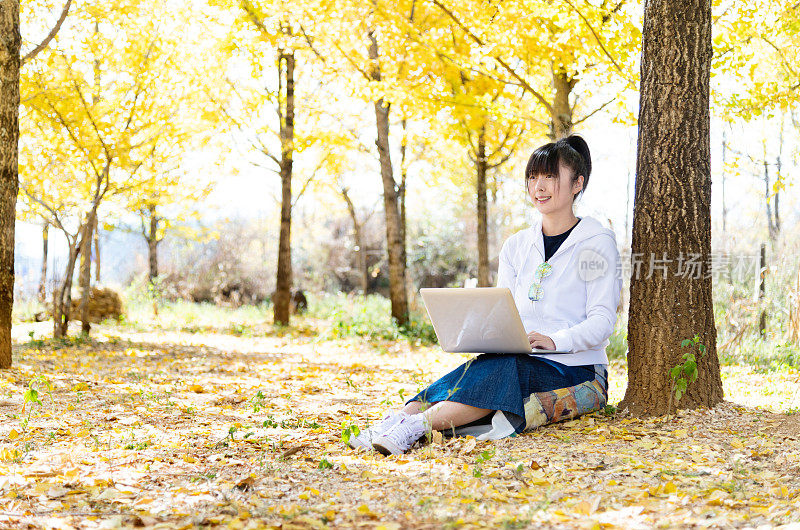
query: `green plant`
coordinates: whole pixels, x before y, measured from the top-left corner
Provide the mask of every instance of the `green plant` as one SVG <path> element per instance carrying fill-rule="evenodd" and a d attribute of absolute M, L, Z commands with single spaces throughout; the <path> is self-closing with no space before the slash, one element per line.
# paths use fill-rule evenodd
<path fill-rule="evenodd" d="M 320 460 L 318 467 L 320 470 L 324 470 L 333 468 L 333 464 L 330 462 L 324 457 Z"/>
<path fill-rule="evenodd" d="M 260 390 L 249 400 L 253 406 L 253 412 L 256 413 L 260 411 L 264 406 L 264 401 L 266 397 Z"/>
<path fill-rule="evenodd" d="M 28 347 L 39 349 L 43 348 L 45 344 L 45 341 L 41 339 L 34 339 L 34 331 L 30 331 L 27 335 L 31 338 L 27 344 Z"/>
<path fill-rule="evenodd" d="M 473 469 L 473 476 L 477 478 L 481 477 L 483 475 L 482 466 L 484 463 L 490 460 L 495 456 L 495 452 L 494 448 L 493 448 L 482 451 L 476 458 L 476 463 Z"/>
<path fill-rule="evenodd" d="M 694 352 L 690 351 L 683 354 L 682 358 L 683 362 L 677 365 L 671 369 L 670 374 L 672 381 L 669 409 L 672 409 L 673 398 L 676 407 L 681 398 L 685 395 L 689 385 L 698 378 L 697 359 Z M 701 343 L 698 335 L 690 339 L 686 339 L 681 342 L 681 348 L 696 348 L 700 352 L 701 358 L 705 355 L 706 349 L 705 345 Z"/>
<path fill-rule="evenodd" d="M 352 423 L 348 424 L 346 421 L 342 423 L 342 429 L 341 438 L 344 443 L 348 443 L 351 436 L 358 436 L 361 432 L 359 428 L 356 424 Z"/>

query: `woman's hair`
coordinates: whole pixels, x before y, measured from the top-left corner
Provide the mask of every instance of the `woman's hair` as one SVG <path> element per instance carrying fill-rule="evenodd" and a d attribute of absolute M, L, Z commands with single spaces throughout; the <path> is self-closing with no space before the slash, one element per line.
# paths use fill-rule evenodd
<path fill-rule="evenodd" d="M 562 163 L 573 171 L 572 182 L 576 182 L 579 175 L 584 175 L 583 189 L 572 198 L 574 199 L 585 191 L 588 183 L 592 167 L 590 152 L 587 143 L 581 136 L 571 135 L 557 141 L 546 144 L 536 149 L 530 157 L 525 170 L 525 180 L 527 188 L 528 178 L 544 174 L 559 175 L 559 163 Z"/>

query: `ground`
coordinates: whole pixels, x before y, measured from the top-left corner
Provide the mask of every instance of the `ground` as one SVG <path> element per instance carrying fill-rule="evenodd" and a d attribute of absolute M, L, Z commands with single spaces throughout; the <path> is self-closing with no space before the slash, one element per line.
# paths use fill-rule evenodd
<path fill-rule="evenodd" d="M 790 370 L 756 373 L 743 366 L 723 367 L 727 402 L 711 411 L 682 411 L 675 416 L 649 420 L 599 413 L 496 442 L 477 442 L 473 438 L 438 439 L 405 455 L 388 457 L 350 450 L 342 441 L 343 427 L 369 425 L 428 383 L 463 361 L 462 357 L 402 341 L 326 340 L 319 333 L 324 324 L 307 321 L 288 330 L 224 328 L 175 331 L 106 325 L 94 328 L 91 341 L 43 342 L 28 339 L 28 332 L 45 333 L 47 323 L 16 326 L 15 367 L 0 374 L 0 498 L 0 528 L 251 528 L 384 527 L 388 528 L 495 527 L 769 527 L 798 521 L 800 500 L 800 442 L 793 407 L 800 405 L 798 372 Z M 612 403 L 621 399 L 625 383 L 625 365 L 612 363 Z M 780 414 L 755 405 L 791 412 Z"/>

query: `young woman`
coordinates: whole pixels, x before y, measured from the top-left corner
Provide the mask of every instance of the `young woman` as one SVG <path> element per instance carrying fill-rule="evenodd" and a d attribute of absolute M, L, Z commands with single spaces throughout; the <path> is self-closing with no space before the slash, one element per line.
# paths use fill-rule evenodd
<path fill-rule="evenodd" d="M 409 401 L 401 411 L 388 414 L 383 421 L 349 440 L 350 446 L 373 448 L 384 454 L 398 454 L 407 451 L 415 442 L 432 429 L 456 435 L 470 434 L 482 439 L 497 439 L 601 408 L 607 401 L 607 360 L 605 349 L 616 322 L 616 310 L 620 297 L 619 258 L 614 233 L 589 216 L 577 218 L 573 211 L 574 201 L 587 187 L 591 170 L 589 147 L 582 138 L 574 135 L 535 149 L 528 162 L 525 173 L 526 192 L 541 216 L 531 227 L 517 232 L 505 242 L 500 252 L 497 286 L 510 288 L 532 347 L 572 353 L 544 354 L 482 354 L 442 377 Z"/>

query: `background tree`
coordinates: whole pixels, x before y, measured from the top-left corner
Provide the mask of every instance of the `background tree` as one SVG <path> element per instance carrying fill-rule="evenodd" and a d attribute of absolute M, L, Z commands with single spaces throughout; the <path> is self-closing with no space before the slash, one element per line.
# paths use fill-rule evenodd
<path fill-rule="evenodd" d="M 12 365 L 11 342 L 11 317 L 13 306 L 14 278 L 14 248 L 16 203 L 18 192 L 18 152 L 19 130 L 20 70 L 23 63 L 32 59 L 47 46 L 59 30 L 67 16 L 72 0 L 67 1 L 56 23 L 44 39 L 21 59 L 20 55 L 22 40 L 20 32 L 20 0 L 1 0 L 0 5 L 0 132 L 0 205 L 0 368 L 8 368 Z"/>
<path fill-rule="evenodd" d="M 707 275 L 711 249 L 710 97 L 711 43 L 711 4 L 709 0 L 692 0 L 680 4 L 666 0 L 654 0 L 646 3 L 642 57 L 638 149 L 633 226 L 632 257 L 642 256 L 646 271 L 632 274 L 628 332 L 628 387 L 621 406 L 637 414 L 665 414 L 673 401 L 673 368 L 684 363 L 682 341 L 697 336 L 706 349 L 703 356 L 696 350 L 696 367 L 687 367 L 685 380 L 690 383 L 680 404 L 684 407 L 712 407 L 723 399 L 717 354 L 711 276 Z M 690 372 L 698 375 L 694 384 Z"/>
<path fill-rule="evenodd" d="M 40 134 L 46 149 L 54 153 L 51 158 L 59 160 L 64 176 L 71 180 L 70 185 L 61 189 L 70 199 L 54 196 L 47 191 L 51 184 L 43 167 L 33 168 L 25 191 L 34 202 L 54 213 L 60 204 L 76 204 L 82 199 L 84 206 L 77 219 L 69 222 L 60 214 L 61 227 L 69 232 L 73 225 L 79 227 L 68 255 L 82 258 L 79 276 L 82 330 L 89 332 L 88 301 L 91 284 L 91 246 L 101 204 L 111 196 L 139 192 L 153 177 L 139 170 L 151 163 L 158 143 L 166 138 L 173 142 L 180 141 L 174 132 L 184 93 L 175 87 L 183 86 L 178 80 L 181 71 L 177 66 L 176 50 L 174 34 L 158 27 L 151 11 L 159 9 L 156 4 L 139 5 L 127 0 L 120 0 L 116 3 L 86 6 L 75 14 L 62 44 L 58 42 L 33 62 L 24 79 L 27 126 L 32 134 Z M 60 298 L 54 303 L 56 337 L 65 335 L 68 327 L 70 290 L 75 262 L 68 258 L 63 288 L 57 290 Z M 87 30 L 94 36 L 90 39 L 75 40 L 74 35 Z M 45 194 L 55 199 L 52 203 L 44 199 Z"/>

